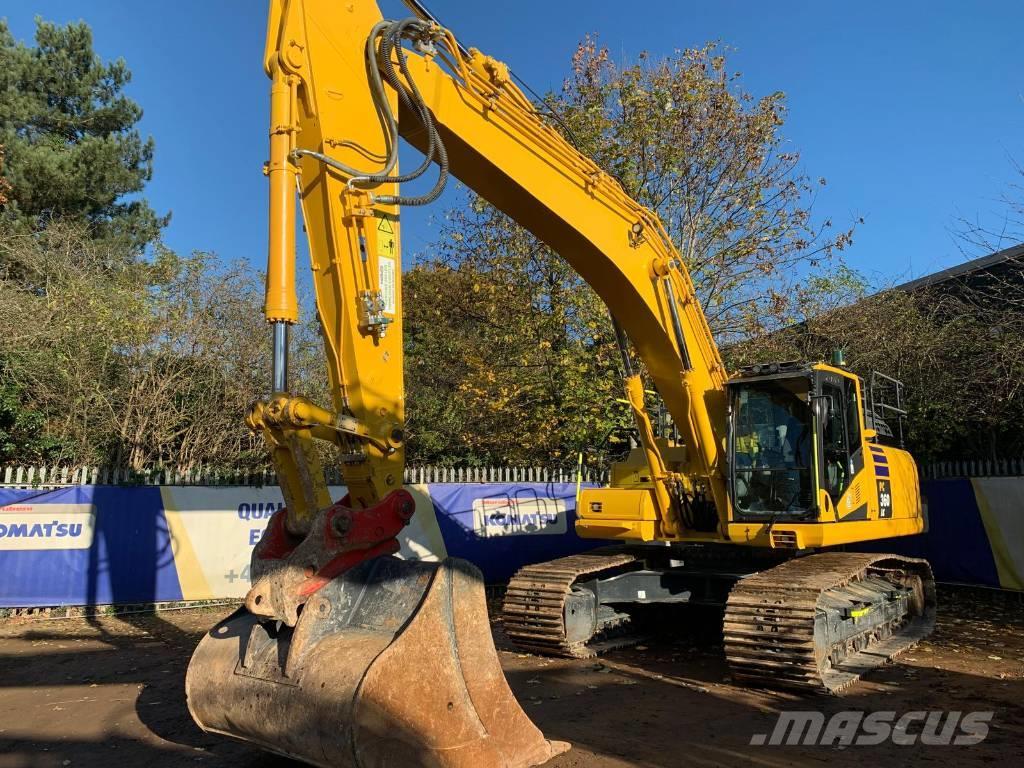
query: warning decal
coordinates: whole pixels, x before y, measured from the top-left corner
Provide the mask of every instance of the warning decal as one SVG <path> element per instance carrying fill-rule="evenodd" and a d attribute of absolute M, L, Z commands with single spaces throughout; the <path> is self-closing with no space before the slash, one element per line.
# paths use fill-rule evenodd
<path fill-rule="evenodd" d="M 378 261 L 379 284 L 382 298 L 384 302 L 384 312 L 390 314 L 395 314 L 396 310 L 395 301 L 396 286 L 395 283 L 395 275 L 396 263 L 395 259 L 382 256 L 379 256 Z"/>
<path fill-rule="evenodd" d="M 377 239 L 378 255 L 392 258 L 396 258 L 398 254 L 397 249 L 396 228 L 397 230 L 397 220 L 392 217 L 384 216 L 378 217 L 377 234 Z"/>
<path fill-rule="evenodd" d="M 384 303 L 384 312 L 392 315 L 396 313 L 396 261 L 398 257 L 397 228 L 397 217 L 378 213 L 377 238 L 378 273 L 379 286 Z"/>

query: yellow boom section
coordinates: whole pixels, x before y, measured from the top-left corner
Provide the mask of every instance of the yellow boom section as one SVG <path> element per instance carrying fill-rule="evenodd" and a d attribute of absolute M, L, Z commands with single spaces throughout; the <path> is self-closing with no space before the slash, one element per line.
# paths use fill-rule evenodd
<path fill-rule="evenodd" d="M 724 369 L 686 269 L 655 214 L 632 200 L 615 180 L 572 147 L 557 131 L 547 125 L 511 80 L 504 65 L 472 49 L 462 81 L 451 77 L 435 63 L 412 57 L 409 68 L 439 126 L 454 175 L 561 255 L 601 297 L 635 346 L 691 452 L 690 475 L 709 479 L 718 509 L 725 509 L 725 486 L 719 475 L 723 436 L 717 426 L 725 424 Z M 423 133 L 402 128 L 412 123 L 401 111 L 399 125 L 406 139 L 422 150 Z M 679 322 L 682 350 L 675 331 L 674 318 Z"/>
<path fill-rule="evenodd" d="M 288 0 L 271 0 L 264 65 L 271 82 L 270 177 L 270 227 L 265 314 L 269 322 L 298 320 L 295 278 L 296 189 L 308 237 L 317 309 L 326 350 L 332 411 L 284 394 L 252 409 L 250 425 L 262 431 L 270 444 L 289 510 L 289 528 L 300 533 L 328 498 L 322 473 L 311 448 L 311 438 L 328 439 L 340 448 L 343 474 L 354 508 L 368 507 L 402 484 L 404 405 L 402 376 L 401 276 L 397 206 L 370 205 L 366 194 L 346 187 L 348 179 L 298 151 L 320 151 L 353 165 L 378 167 L 387 151 L 387 139 L 376 117 L 363 56 L 370 30 L 382 18 L 374 3 Z M 378 193 L 396 190 L 387 183 L 377 188 Z"/>

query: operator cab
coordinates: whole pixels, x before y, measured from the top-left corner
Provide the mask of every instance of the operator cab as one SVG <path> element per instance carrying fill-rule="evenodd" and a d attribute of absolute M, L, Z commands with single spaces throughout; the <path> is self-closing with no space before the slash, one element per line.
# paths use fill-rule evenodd
<path fill-rule="evenodd" d="M 811 520 L 819 515 L 819 491 L 825 491 L 835 505 L 864 465 L 860 379 L 851 372 L 827 365 L 791 361 L 744 367 L 728 383 L 729 405 L 729 428 L 728 439 L 729 481 L 735 520 L 763 521 L 767 519 Z"/>

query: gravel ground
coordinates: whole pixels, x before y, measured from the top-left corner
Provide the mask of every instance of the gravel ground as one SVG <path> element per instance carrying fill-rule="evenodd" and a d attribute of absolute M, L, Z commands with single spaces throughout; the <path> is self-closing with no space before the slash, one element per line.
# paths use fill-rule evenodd
<path fill-rule="evenodd" d="M 1018 598 L 949 588 L 940 592 L 940 625 L 932 638 L 860 683 L 842 697 L 800 697 L 732 686 L 713 625 L 715 617 L 681 613 L 662 625 L 663 633 L 640 646 L 591 661 L 548 659 L 516 653 L 496 629 L 496 642 L 509 682 L 526 711 L 549 737 L 571 742 L 574 749 L 550 762 L 551 768 L 594 768 L 752 765 L 769 767 L 794 766 L 934 765 L 977 766 L 997 762 L 1024 765 L 1024 603 Z M 222 608 L 88 619 L 4 621 L 0 626 L 0 768 L 28 766 L 295 766 L 289 762 L 198 731 L 185 709 L 183 679 L 188 657 L 202 633 L 227 612 Z M 780 710 L 817 710 L 829 715 L 846 710 L 911 712 L 920 710 L 993 711 L 989 737 L 976 746 L 751 746 L 752 735 L 770 733 Z"/>

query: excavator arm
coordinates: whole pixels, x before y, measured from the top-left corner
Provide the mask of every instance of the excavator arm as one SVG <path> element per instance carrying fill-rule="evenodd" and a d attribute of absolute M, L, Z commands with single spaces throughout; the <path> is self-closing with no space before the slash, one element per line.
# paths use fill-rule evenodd
<path fill-rule="evenodd" d="M 513 81 L 506 65 L 475 50 L 465 51 L 448 31 L 425 18 L 387 25 L 373 2 L 336 3 L 317 0 L 275 0 L 271 9 L 265 65 L 272 82 L 270 236 L 266 315 L 272 324 L 296 321 L 294 186 L 299 188 L 334 402 L 314 419 L 280 419 L 290 400 L 278 394 L 249 420 L 265 431 L 289 494 L 290 528 L 298 532 L 323 503 L 323 487 L 310 470 L 307 430 L 332 438 L 342 450 L 342 471 L 350 491 L 361 506 L 371 506 L 400 484 L 403 464 L 403 424 L 399 204 L 422 204 L 427 200 L 401 197 L 393 180 L 401 178 L 393 161 L 398 135 L 441 164 L 443 177 L 449 172 L 563 256 L 608 306 L 618 331 L 626 376 L 625 388 L 646 458 L 661 538 L 681 536 L 680 505 L 695 496 L 708 497 L 723 517 L 728 507 L 722 469 L 725 415 L 725 371 L 685 266 L 656 215 L 629 197 L 619 183 L 573 147 L 538 112 Z M 627 336 L 673 418 L 686 448 L 686 462 L 670 472 L 647 415 L 640 376 L 633 370 Z M 348 419 L 354 428 L 339 432 L 339 419 Z"/>
<path fill-rule="evenodd" d="M 625 489 L 613 504 L 643 506 L 659 538 L 682 537 L 685 505 L 707 498 L 723 516 L 727 507 L 722 471 L 725 372 L 685 267 L 656 215 L 630 198 L 618 183 L 553 130 L 514 83 L 506 65 L 475 50 L 466 51 L 416 4 L 417 17 L 385 22 L 373 0 L 271 0 L 264 65 L 271 82 L 269 236 L 265 316 L 274 329 L 273 394 L 250 408 L 246 423 L 266 437 L 287 507 L 272 517 L 251 559 L 252 585 L 243 608 L 213 629 L 197 647 L 186 680 L 190 711 L 201 727 L 320 765 L 411 765 L 522 768 L 543 762 L 568 746 L 547 740 L 522 712 L 505 682 L 490 635 L 481 577 L 473 566 L 453 559 L 434 564 L 396 560 L 397 537 L 417 505 L 403 486 L 404 420 L 401 307 L 400 210 L 437 199 L 449 174 L 456 177 L 564 257 L 609 307 L 622 355 L 626 396 L 636 421 L 646 468 L 643 487 Z M 300 212 L 308 240 L 319 325 L 326 351 L 331 403 L 317 404 L 288 388 L 287 328 L 299 320 L 296 280 L 296 233 Z M 685 455 L 657 439 L 647 412 L 643 381 L 633 365 L 638 355 L 680 431 Z M 348 496 L 335 502 L 329 495 L 316 441 L 335 446 Z M 424 161 L 414 170 L 398 169 L 398 141 L 403 138 L 423 153 Z M 405 195 L 401 183 L 439 173 L 429 193 Z"/>

